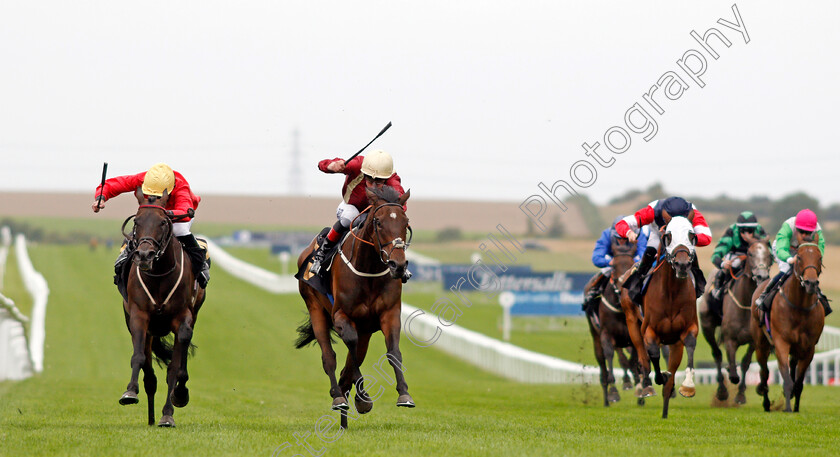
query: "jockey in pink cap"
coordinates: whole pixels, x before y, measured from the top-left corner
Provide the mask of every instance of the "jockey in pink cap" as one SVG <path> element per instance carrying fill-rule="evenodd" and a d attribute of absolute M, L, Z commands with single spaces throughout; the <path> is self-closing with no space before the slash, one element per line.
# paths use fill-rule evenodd
<path fill-rule="evenodd" d="M 782 225 L 772 245 L 773 254 L 777 261 L 780 271 L 770 282 L 755 303 L 762 312 L 769 312 L 773 296 L 777 289 L 792 272 L 792 266 L 796 260 L 795 253 L 800 244 L 801 240 L 811 240 L 815 238 L 821 252 L 824 256 L 825 242 L 816 214 L 811 209 L 802 209 L 797 215 L 786 220 Z M 820 291 L 820 300 L 825 310 L 825 316 L 832 312 L 826 296 Z"/>

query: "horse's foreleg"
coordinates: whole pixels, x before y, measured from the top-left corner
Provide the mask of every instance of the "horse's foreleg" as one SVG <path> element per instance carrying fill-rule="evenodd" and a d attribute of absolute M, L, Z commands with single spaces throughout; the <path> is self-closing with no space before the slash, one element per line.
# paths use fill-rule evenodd
<path fill-rule="evenodd" d="M 660 346 L 657 338 L 652 328 L 648 328 L 645 332 L 644 337 L 645 350 L 647 355 L 650 360 L 650 364 L 653 366 L 655 375 L 655 382 L 660 385 L 664 384 L 666 380 L 661 372 L 660 363 Z"/>
<path fill-rule="evenodd" d="M 129 317 L 129 329 L 131 333 L 133 346 L 133 353 L 130 364 L 132 371 L 130 381 L 127 386 L 126 392 L 122 396 L 118 402 L 123 405 L 134 404 L 139 402 L 137 395 L 139 392 L 139 372 L 141 368 L 146 362 L 146 337 L 149 320 L 147 313 L 135 310 Z"/>
<path fill-rule="evenodd" d="M 741 377 L 738 389 L 738 393 L 736 396 L 735 402 L 742 405 L 746 403 L 746 398 L 745 394 L 746 386 L 746 377 L 751 363 L 754 350 L 754 344 L 749 343 L 745 354 L 741 362 Z"/>
<path fill-rule="evenodd" d="M 189 314 L 181 324 L 176 335 L 176 339 L 181 342 L 180 351 L 181 349 L 181 356 L 180 363 L 177 367 L 176 376 L 176 382 L 173 390 L 171 394 L 171 398 L 173 405 L 180 408 L 186 406 L 189 401 L 189 391 L 185 384 L 189 378 L 187 367 L 188 354 L 193 333 L 193 321 Z"/>
<path fill-rule="evenodd" d="M 799 407 L 800 399 L 804 386 L 804 382 L 805 374 L 813 359 L 814 354 L 813 347 L 806 356 L 798 362 L 796 369 L 796 375 L 793 389 L 794 397 L 795 397 L 794 412 L 799 412 Z M 824 371 L 823 376 L 828 376 Z M 817 381 L 812 380 L 812 384 Z"/>
<path fill-rule="evenodd" d="M 620 400 L 620 397 L 617 390 L 614 385 L 615 383 L 615 379 L 613 367 L 614 349 L 614 345 L 612 340 L 606 332 L 602 332 L 600 337 L 604 360 L 606 363 L 606 367 L 602 366 L 602 376 L 606 377 L 602 380 L 605 396 L 605 401 L 616 402 Z"/>
<path fill-rule="evenodd" d="M 590 322 L 589 324 L 590 328 L 590 332 L 593 338 L 593 347 L 596 359 L 599 365 L 600 371 L 600 383 L 602 388 L 605 408 L 609 406 L 608 391 L 609 378 L 607 370 L 605 353 L 604 348 L 604 340 L 603 335 L 598 333 Z"/>
<path fill-rule="evenodd" d="M 687 353 L 687 365 L 685 378 L 678 391 L 683 397 L 690 398 L 694 396 L 696 392 L 694 381 L 694 355 L 697 339 L 696 340 L 697 328 L 693 327 L 683 338 L 682 341 Z M 682 357 L 682 347 L 679 347 L 679 343 L 672 346 L 669 361 L 669 370 L 673 375 L 679 367 L 679 363 Z M 673 366 L 673 361 L 676 356 L 677 362 L 676 366 Z M 674 350 L 678 348 L 680 354 L 674 354 Z"/>
<path fill-rule="evenodd" d="M 663 410 L 662 419 L 667 418 L 668 416 L 669 401 L 674 390 L 675 378 L 674 374 L 679 368 L 681 362 L 683 351 L 683 343 L 678 341 L 678 342 L 670 346 L 668 365 L 669 375 L 665 381 L 663 388 Z"/>
<path fill-rule="evenodd" d="M 157 380 L 154 370 L 151 347 L 152 339 L 151 335 L 147 335 L 146 339 L 145 356 L 145 362 L 143 366 L 144 377 L 143 379 L 145 392 L 147 396 L 148 404 L 148 424 L 153 426 L 155 422 L 154 403 L 154 397 L 156 392 Z"/>
<path fill-rule="evenodd" d="M 637 315 L 625 309 L 625 313 L 629 336 L 635 350 L 637 363 L 634 368 L 639 378 L 638 381 L 640 385 L 637 388 L 635 393 L 637 397 L 642 398 L 648 396 L 654 395 L 655 393 L 652 387 L 649 375 L 650 371 L 650 362 L 645 347 Z"/>
<path fill-rule="evenodd" d="M 380 323 L 387 349 L 387 357 L 394 370 L 396 383 L 396 389 L 399 395 L 396 406 L 400 406 L 413 408 L 415 405 L 412 397 L 408 392 L 408 388 L 403 371 L 405 370 L 402 355 L 399 346 L 401 326 L 399 308 L 393 308 L 384 313 L 380 318 Z"/>
<path fill-rule="evenodd" d="M 790 355 L 790 345 L 786 342 L 778 338 L 774 338 L 775 353 L 777 358 L 778 368 L 783 380 L 783 387 L 785 399 L 785 412 L 790 412 L 792 411 L 790 403 L 791 395 L 793 391 L 793 379 L 791 375 L 789 353 Z"/>

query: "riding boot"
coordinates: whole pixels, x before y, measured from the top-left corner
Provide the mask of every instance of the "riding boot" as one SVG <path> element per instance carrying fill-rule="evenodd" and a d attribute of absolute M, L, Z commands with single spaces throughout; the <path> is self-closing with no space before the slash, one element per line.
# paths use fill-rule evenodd
<path fill-rule="evenodd" d="M 775 276 L 774 276 L 756 301 L 757 308 L 761 311 L 765 313 L 769 312 L 771 303 L 767 300 L 768 296 L 772 296 L 776 289 L 778 285 L 783 281 L 780 280 L 788 274 L 780 272 Z"/>
<path fill-rule="evenodd" d="M 584 298 L 582 309 L 585 313 L 589 310 L 597 309 L 597 305 L 606 285 L 609 281 L 609 277 L 602 274 L 598 273 L 589 291 Z"/>
<path fill-rule="evenodd" d="M 653 247 L 648 246 L 645 251 L 639 264 L 625 281 L 623 287 L 627 289 L 632 300 L 637 304 L 641 304 L 642 298 L 642 288 L 645 278 L 653 264 L 657 254 L 657 249 Z"/>
<path fill-rule="evenodd" d="M 193 273 L 201 288 L 206 288 L 209 281 L 209 266 L 206 261 L 206 250 L 199 245 L 193 234 L 189 234 L 176 237 L 190 257 L 193 268 Z"/>
<path fill-rule="evenodd" d="M 692 271 L 694 275 L 695 283 L 695 288 L 696 298 L 700 298 L 703 294 L 705 290 L 706 285 L 706 281 L 705 276 L 699 266 L 699 262 L 696 256 L 695 256 L 692 262 Z"/>
<path fill-rule="evenodd" d="M 318 275 L 321 271 L 323 262 L 325 261 L 326 256 L 342 238 L 349 228 L 342 225 L 341 220 L 337 220 L 324 238 L 322 243 L 312 257 L 312 265 L 309 270 L 312 274 Z"/>
<path fill-rule="evenodd" d="M 115 272 L 114 279 L 114 283 L 117 287 L 121 295 L 125 299 L 127 299 L 127 284 L 126 286 L 124 271 L 126 263 L 132 250 L 125 241 L 122 246 L 119 254 L 115 262 L 114 268 Z"/>
<path fill-rule="evenodd" d="M 716 302 L 722 302 L 723 292 L 728 282 L 727 280 L 728 278 L 727 270 L 721 269 L 716 272 L 714 283 L 714 287 L 710 293 L 710 298 Z"/>
<path fill-rule="evenodd" d="M 818 299 L 822 305 L 824 309 L 824 315 L 827 316 L 832 312 L 832 310 L 829 304 L 829 299 L 821 292 L 823 291 L 818 291 Z"/>

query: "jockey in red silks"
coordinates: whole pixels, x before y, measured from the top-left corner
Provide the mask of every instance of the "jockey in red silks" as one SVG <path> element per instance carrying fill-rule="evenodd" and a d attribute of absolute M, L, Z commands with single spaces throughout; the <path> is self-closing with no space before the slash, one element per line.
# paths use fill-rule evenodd
<path fill-rule="evenodd" d="M 95 191 L 95 200 L 92 206 L 93 211 L 97 212 L 105 207 L 104 202 L 123 193 L 134 192 L 139 186 L 145 196 L 161 198 L 165 192 L 169 195 L 165 208 L 174 215 L 186 215 L 190 209 L 196 210 L 201 199 L 192 192 L 189 184 L 183 176 L 164 163 L 157 163 L 147 171 L 132 175 L 119 176 L 106 180 L 104 186 L 98 186 Z M 181 243 L 191 259 L 195 275 L 200 287 L 205 288 L 209 280 L 209 266 L 206 262 L 206 251 L 198 243 L 191 231 L 193 219 L 189 217 L 184 217 L 172 223 L 172 232 Z M 129 249 L 123 249 L 116 261 L 115 268 L 119 276 L 123 264 L 128 257 Z"/>
<path fill-rule="evenodd" d="M 646 249 L 640 263 L 626 280 L 623 287 L 627 288 L 633 301 L 640 304 L 642 297 L 642 287 L 644 279 L 654 262 L 660 245 L 661 230 L 667 225 L 664 217 L 665 213 L 671 217 L 680 216 L 689 218 L 693 226 L 696 237 L 696 247 L 708 246 L 712 240 L 712 233 L 704 217 L 694 205 L 680 197 L 673 196 L 665 199 L 657 200 L 616 224 L 616 230 L 620 236 L 627 238 L 631 241 L 635 241 L 637 234 L 633 231 L 650 224 L 651 228 Z M 703 294 L 706 281 L 703 273 L 700 269 L 695 255 L 692 266 L 697 297 Z"/>
<path fill-rule="evenodd" d="M 342 173 L 346 176 L 342 190 L 343 199 L 339 204 L 336 212 L 337 220 L 326 236 L 324 242 L 313 255 L 310 273 L 319 274 L 326 255 L 341 239 L 350 228 L 352 221 L 369 206 L 366 189 L 372 187 L 380 188 L 384 186 L 391 186 L 401 197 L 405 192 L 401 184 L 401 179 L 398 174 L 394 172 L 393 159 L 386 151 L 376 150 L 365 156 L 358 156 L 348 162 L 340 158 L 321 160 L 318 165 L 319 170 L 325 173 Z M 411 275 L 407 268 L 401 281 L 407 282 Z"/>

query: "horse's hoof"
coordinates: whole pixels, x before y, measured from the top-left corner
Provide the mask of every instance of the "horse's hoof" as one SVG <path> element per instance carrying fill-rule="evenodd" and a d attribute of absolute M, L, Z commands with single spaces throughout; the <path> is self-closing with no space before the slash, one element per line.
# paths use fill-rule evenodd
<path fill-rule="evenodd" d="M 641 398 L 651 397 L 656 395 L 656 393 L 655 389 L 651 386 L 647 386 L 642 389 L 642 393 Z"/>
<path fill-rule="evenodd" d="M 634 394 L 637 398 L 643 398 L 643 388 L 641 383 L 637 383 L 639 384 L 636 384 Z"/>
<path fill-rule="evenodd" d="M 166 416 L 163 416 L 158 424 L 159 427 L 175 427 L 175 423 L 173 417 L 168 415 L 164 415 Z"/>
<path fill-rule="evenodd" d="M 644 406 L 645 404 L 645 399 L 643 398 L 637 398 L 637 406 Z"/>
<path fill-rule="evenodd" d="M 717 390 L 715 397 L 718 401 L 721 401 L 723 402 L 729 399 L 729 390 L 724 387 L 719 387 Z"/>
<path fill-rule="evenodd" d="M 767 385 L 762 385 L 760 384 L 756 387 L 756 391 L 757 395 L 765 395 L 769 393 L 769 390 Z"/>
<path fill-rule="evenodd" d="M 333 409 L 331 410 L 338 410 L 345 411 L 349 410 L 349 406 L 345 397 L 341 396 L 334 398 L 331 408 Z"/>
<path fill-rule="evenodd" d="M 182 408 L 186 406 L 189 402 L 189 390 L 185 387 L 183 387 L 181 392 L 177 387 L 170 396 L 170 399 L 174 407 Z"/>
<path fill-rule="evenodd" d="M 633 383 L 629 381 L 625 381 L 622 386 L 622 390 L 628 391 L 626 390 L 632 390 L 634 387 Z"/>
<path fill-rule="evenodd" d="M 609 402 L 615 403 L 616 402 L 620 401 L 620 396 L 618 390 L 613 386 L 611 386 L 607 397 Z"/>
<path fill-rule="evenodd" d="M 666 371 L 664 371 L 654 376 L 656 384 L 661 385 L 663 385 L 668 382 L 669 378 L 671 377 L 671 373 Z"/>
<path fill-rule="evenodd" d="M 359 395 L 355 395 L 355 405 L 356 409 L 359 414 L 365 414 L 371 411 L 373 407 L 373 401 L 369 398 L 366 399 Z"/>
<path fill-rule="evenodd" d="M 696 389 L 694 387 L 690 387 L 680 386 L 679 390 L 679 394 L 684 397 L 686 398 L 690 398 L 694 397 L 696 393 Z"/>
<path fill-rule="evenodd" d="M 128 405 L 140 403 L 138 398 L 137 393 L 130 391 L 126 391 L 119 400 L 119 404 L 124 405 Z"/>
<path fill-rule="evenodd" d="M 746 397 L 744 393 L 740 392 L 736 395 L 735 399 L 735 403 L 739 405 L 743 405 L 746 404 Z"/>
<path fill-rule="evenodd" d="M 403 395 L 399 395 L 396 405 L 399 407 L 403 407 L 414 408 L 415 404 L 411 396 L 407 394 Z"/>

